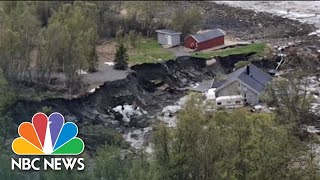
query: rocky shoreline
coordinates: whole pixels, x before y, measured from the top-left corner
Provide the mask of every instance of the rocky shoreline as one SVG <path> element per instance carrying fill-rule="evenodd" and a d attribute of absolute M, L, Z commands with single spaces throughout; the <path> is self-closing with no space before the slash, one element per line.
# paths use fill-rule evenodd
<path fill-rule="evenodd" d="M 281 49 L 282 53 L 287 55 L 292 58 L 287 61 L 293 68 L 301 66 L 301 64 L 295 62 L 295 56 L 301 56 L 308 61 L 303 68 L 314 71 L 318 71 L 317 67 L 320 67 L 320 37 L 313 33 L 318 29 L 313 25 L 300 22 L 298 20 L 294 20 L 275 15 L 265 12 L 256 12 L 252 10 L 243 9 L 223 4 L 219 4 L 212 2 L 202 2 L 197 4 L 203 7 L 205 16 L 205 21 L 204 23 L 206 28 L 220 28 L 226 30 L 229 35 L 236 39 L 250 41 L 267 43 L 277 49 Z"/>
<path fill-rule="evenodd" d="M 252 10 L 248 10 L 223 4 L 219 4 L 212 2 L 204 2 L 199 4 L 199 5 L 203 7 L 205 11 L 205 28 L 212 28 L 216 27 L 221 28 L 227 31 L 231 35 L 237 38 L 240 38 L 244 40 L 262 41 L 267 42 L 282 43 L 280 42 L 276 42 L 277 40 L 281 41 L 285 40 L 289 41 L 300 40 L 304 41 L 313 39 L 315 41 L 317 39 L 311 38 L 307 35 L 317 30 L 314 25 L 299 22 L 299 21 L 290 19 L 275 15 L 265 12 L 256 12 Z M 320 38 L 316 38 L 319 40 Z"/>

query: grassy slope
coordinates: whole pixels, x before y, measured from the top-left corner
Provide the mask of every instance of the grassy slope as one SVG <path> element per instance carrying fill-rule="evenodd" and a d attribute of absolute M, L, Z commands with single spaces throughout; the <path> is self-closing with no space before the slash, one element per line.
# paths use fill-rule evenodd
<path fill-rule="evenodd" d="M 237 54 L 241 54 L 255 52 L 257 56 L 262 56 L 268 52 L 269 51 L 267 45 L 263 43 L 255 43 L 253 44 L 249 44 L 249 45 L 231 48 L 223 49 L 224 50 L 219 50 L 208 52 L 201 52 L 193 53 L 192 56 L 205 58 L 209 58 L 219 56 L 224 57 L 230 55 Z"/>
<path fill-rule="evenodd" d="M 160 45 L 155 40 L 148 38 L 143 38 L 136 44 L 138 45 L 134 48 L 129 50 L 129 62 L 131 65 L 134 64 L 149 63 L 158 62 L 160 58 L 162 60 L 174 59 L 175 57 L 173 53 L 164 48 Z"/>

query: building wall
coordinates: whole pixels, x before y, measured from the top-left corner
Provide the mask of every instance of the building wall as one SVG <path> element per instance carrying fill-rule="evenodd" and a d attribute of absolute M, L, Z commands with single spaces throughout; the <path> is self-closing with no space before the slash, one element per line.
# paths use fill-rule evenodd
<path fill-rule="evenodd" d="M 185 38 L 184 43 L 185 43 L 185 47 L 192 49 L 196 49 L 196 46 L 197 42 L 193 37 L 189 36 L 190 37 Z"/>
<path fill-rule="evenodd" d="M 172 46 L 175 46 L 180 45 L 180 35 L 171 35 L 172 42 Z"/>
<path fill-rule="evenodd" d="M 179 34 L 175 35 L 169 35 L 165 36 L 167 35 L 162 33 L 157 33 L 158 43 L 162 45 L 167 45 L 176 46 L 180 44 L 180 36 Z M 169 40 L 170 37 L 171 39 L 171 45 L 168 40 Z"/>
<path fill-rule="evenodd" d="M 220 90 L 217 91 L 216 94 L 217 97 L 222 96 L 240 95 L 242 95 L 246 101 L 248 103 L 253 105 L 258 103 L 259 101 L 259 95 L 255 92 L 248 88 L 246 88 L 246 85 L 241 82 L 237 81 L 234 81 L 234 82 L 225 87 Z"/>
<path fill-rule="evenodd" d="M 210 48 L 217 46 L 225 44 L 224 43 L 224 36 L 223 36 L 206 41 L 199 43 L 191 36 L 190 36 L 186 38 L 184 42 L 186 47 L 191 49 L 202 50 Z"/>
<path fill-rule="evenodd" d="M 157 33 L 158 43 L 162 45 L 167 45 L 168 44 L 167 37 L 166 39 L 165 34 L 161 33 Z"/>
<path fill-rule="evenodd" d="M 198 44 L 197 50 L 202 50 L 210 48 L 221 45 L 225 44 L 224 43 L 224 36 L 223 36 L 216 38 L 206 41 L 199 43 Z"/>

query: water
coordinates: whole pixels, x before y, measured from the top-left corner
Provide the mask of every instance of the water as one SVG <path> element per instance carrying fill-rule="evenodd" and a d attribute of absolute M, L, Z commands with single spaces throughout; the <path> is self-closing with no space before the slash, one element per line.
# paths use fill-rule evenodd
<path fill-rule="evenodd" d="M 248 9 L 253 10 L 257 12 L 266 12 L 277 15 L 287 18 L 300 21 L 301 22 L 315 25 L 319 30 L 313 33 L 320 36 L 320 1 L 215 1 L 215 3 L 225 4 L 236 7 L 240 7 L 244 9 Z"/>

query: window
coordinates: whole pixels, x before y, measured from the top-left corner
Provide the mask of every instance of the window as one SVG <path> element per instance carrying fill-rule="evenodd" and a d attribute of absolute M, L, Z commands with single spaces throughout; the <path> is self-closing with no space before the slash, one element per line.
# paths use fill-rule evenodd
<path fill-rule="evenodd" d="M 221 102 L 217 102 L 217 105 L 221 105 Z"/>
<path fill-rule="evenodd" d="M 240 104 L 242 102 L 240 101 L 235 101 L 236 104 Z"/>

